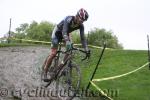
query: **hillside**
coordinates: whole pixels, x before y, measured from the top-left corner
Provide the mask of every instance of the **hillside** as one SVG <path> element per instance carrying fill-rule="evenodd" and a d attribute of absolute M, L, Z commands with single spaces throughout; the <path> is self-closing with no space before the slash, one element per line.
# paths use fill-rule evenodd
<path fill-rule="evenodd" d="M 147 65 L 145 67 L 135 72 L 125 76 L 116 79 L 103 81 L 99 82 L 94 82 L 94 83 L 111 97 L 115 100 L 149 100 L 150 98 L 149 93 L 150 95 L 150 88 L 149 83 L 150 85 L 150 80 L 149 75 L 150 77 L 150 71 Z M 103 57 L 100 64 L 99 65 L 96 73 L 94 79 L 98 79 L 110 77 L 124 74 L 134 70 L 140 67 L 146 63 L 148 62 L 147 59 L 147 51 L 139 50 L 116 50 L 109 49 L 105 50 Z M 80 87 L 85 87 L 85 84 L 88 84 L 88 81 L 87 81 L 93 72 L 100 55 L 101 51 L 102 50 L 96 49 L 92 49 L 92 55 L 90 60 L 86 67 L 85 68 L 85 64 L 81 65 L 82 66 L 82 73 L 84 78 L 82 78 L 82 86 Z M 90 90 L 92 90 L 96 91 L 95 87 L 93 87 L 92 84 Z M 118 93 L 114 95 L 111 93 L 110 93 L 111 91 L 116 92 Z"/>
<path fill-rule="evenodd" d="M 0 82 L 0 86 L 1 90 L 5 88 L 8 90 L 8 94 L 5 98 L 1 96 L 2 100 L 20 100 L 19 98 L 21 98 L 21 100 L 40 100 L 40 99 L 45 100 L 49 100 L 49 98 L 45 98 L 41 97 L 40 98 L 34 97 L 28 97 L 27 93 L 30 89 L 33 90 L 38 89 L 36 88 L 41 88 L 40 73 L 40 68 L 46 56 L 48 55 L 49 51 L 49 47 L 43 46 L 28 46 L 20 47 L 22 46 L 18 47 L 6 47 L 0 48 Z M 111 91 L 116 91 L 117 89 L 117 95 L 112 95 L 109 91 L 108 96 L 109 96 L 115 100 L 149 100 L 150 98 L 149 93 L 150 95 L 150 77 L 149 79 L 150 74 L 150 70 L 148 70 L 148 66 L 145 67 L 129 75 L 119 78 L 113 80 L 109 80 L 98 82 L 94 82 L 97 86 L 107 93 L 109 89 Z M 147 63 L 147 51 L 137 50 L 121 50 L 107 49 L 104 53 L 103 57 L 95 75 L 94 79 L 98 79 L 108 77 L 110 77 L 122 74 L 127 73 L 136 69 Z M 81 62 L 79 57 L 80 53 L 77 59 L 75 59 L 76 63 L 81 66 L 82 78 L 81 85 L 81 89 L 85 88 L 87 85 L 96 65 L 100 55 L 101 51 L 100 49 L 91 49 L 91 57 L 88 61 Z M 87 98 L 83 96 L 81 99 L 86 100 L 99 100 L 100 97 L 89 97 Z M 94 88 L 91 84 L 90 91 L 94 91 L 98 92 L 95 87 Z M 55 88 L 54 86 L 50 87 L 51 90 Z M 20 95 L 18 91 L 21 91 L 22 95 Z M 1 94 L 3 93 L 0 90 Z M 16 93 L 12 95 L 12 93 Z"/>

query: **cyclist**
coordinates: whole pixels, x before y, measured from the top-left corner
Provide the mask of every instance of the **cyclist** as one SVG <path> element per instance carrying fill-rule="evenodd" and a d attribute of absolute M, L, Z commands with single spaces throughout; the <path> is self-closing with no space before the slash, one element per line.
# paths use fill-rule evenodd
<path fill-rule="evenodd" d="M 55 56 L 56 55 L 59 42 L 61 42 L 63 38 L 65 40 L 66 48 L 67 50 L 71 49 L 72 43 L 71 44 L 71 39 L 69 34 L 73 31 L 78 29 L 80 30 L 80 34 L 81 42 L 83 47 L 87 53 L 87 56 L 90 56 L 90 50 L 88 48 L 87 43 L 84 36 L 84 27 L 83 22 L 87 20 L 89 16 L 86 10 L 82 8 L 77 12 L 78 13 L 74 16 L 67 16 L 58 24 L 57 25 L 54 29 L 52 34 L 52 38 L 51 51 L 48 57 L 45 62 L 44 71 L 44 79 L 45 83 L 48 79 L 47 80 L 47 75 L 48 69 L 51 64 L 53 59 Z"/>

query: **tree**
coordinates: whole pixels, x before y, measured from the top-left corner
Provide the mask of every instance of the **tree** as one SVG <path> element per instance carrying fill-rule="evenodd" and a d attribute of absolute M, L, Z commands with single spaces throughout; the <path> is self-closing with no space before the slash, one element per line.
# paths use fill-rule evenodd
<path fill-rule="evenodd" d="M 25 38 L 25 37 L 27 33 L 28 27 L 29 27 L 28 23 L 27 23 L 20 24 L 20 27 L 16 28 L 16 32 L 13 33 L 15 37 L 20 39 Z"/>
<path fill-rule="evenodd" d="M 93 45 L 102 46 L 104 42 L 107 44 L 107 47 L 112 48 L 122 49 L 123 48 L 121 44 L 118 43 L 118 38 L 114 35 L 112 31 L 106 31 L 105 29 L 101 29 L 95 28 L 95 29 L 90 31 L 89 34 L 90 32 L 89 36 L 89 40 L 88 43 Z"/>
<path fill-rule="evenodd" d="M 39 24 L 37 22 L 33 21 L 30 25 L 28 30 L 27 33 L 27 37 L 31 39 L 45 41 L 50 41 L 50 37 L 53 29 L 54 28 L 54 24 L 50 23 L 46 21 L 44 21 Z"/>

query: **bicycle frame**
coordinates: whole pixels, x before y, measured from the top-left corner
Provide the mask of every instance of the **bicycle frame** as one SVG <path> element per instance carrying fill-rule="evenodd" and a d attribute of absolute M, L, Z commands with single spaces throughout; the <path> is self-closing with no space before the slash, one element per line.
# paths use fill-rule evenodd
<path fill-rule="evenodd" d="M 79 51 L 86 54 L 86 53 L 85 51 L 78 48 L 74 48 L 72 45 L 72 49 L 71 49 L 67 51 L 62 51 L 61 48 L 61 44 L 60 42 L 56 56 L 57 58 L 57 63 L 55 67 L 56 67 L 55 71 L 56 73 L 55 77 L 50 80 L 55 80 L 54 79 L 56 80 L 57 79 L 59 74 L 64 67 L 65 65 L 66 67 L 67 62 L 70 61 L 71 61 L 72 57 L 72 51 L 75 50 Z M 63 64 L 58 65 L 59 59 L 61 53 L 64 54 L 68 54 L 67 60 L 66 58 L 65 61 Z M 51 81 L 50 82 L 44 87 L 48 87 L 51 83 Z M 88 58 L 87 55 L 86 56 L 86 57 L 80 60 L 82 60 L 82 61 Z"/>

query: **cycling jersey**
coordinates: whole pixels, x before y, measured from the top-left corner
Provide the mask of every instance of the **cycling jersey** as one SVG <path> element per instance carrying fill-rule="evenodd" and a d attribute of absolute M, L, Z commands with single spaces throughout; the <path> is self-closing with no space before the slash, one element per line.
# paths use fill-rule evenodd
<path fill-rule="evenodd" d="M 59 42 L 63 39 L 64 35 L 68 37 L 69 40 L 69 33 L 70 33 L 75 30 L 79 29 L 80 31 L 80 36 L 83 47 L 86 48 L 87 46 L 87 45 L 84 35 L 84 25 L 83 24 L 79 24 L 75 23 L 75 16 L 68 16 L 60 22 L 55 28 L 53 31 L 52 36 L 52 47 L 57 47 L 58 46 L 58 42 Z"/>

